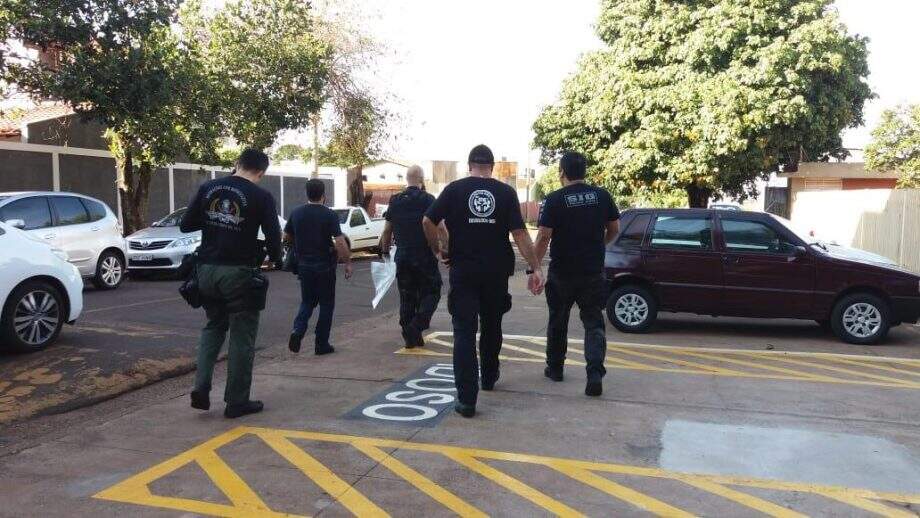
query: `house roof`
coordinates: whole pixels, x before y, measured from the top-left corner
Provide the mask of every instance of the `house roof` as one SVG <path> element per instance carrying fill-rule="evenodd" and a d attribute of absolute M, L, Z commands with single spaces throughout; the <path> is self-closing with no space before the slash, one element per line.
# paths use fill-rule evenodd
<path fill-rule="evenodd" d="M 59 103 L 46 103 L 24 110 L 8 110 L 0 114 L 0 137 L 12 137 L 21 135 L 23 126 L 36 122 L 57 118 L 73 114 L 74 112 L 70 107 Z"/>
<path fill-rule="evenodd" d="M 813 179 L 820 178 L 843 179 L 895 179 L 899 178 L 899 174 L 895 172 L 875 172 L 867 171 L 863 162 L 804 162 L 799 164 L 797 172 L 791 173 L 782 173 L 777 176 L 787 178 L 793 178 Z"/>

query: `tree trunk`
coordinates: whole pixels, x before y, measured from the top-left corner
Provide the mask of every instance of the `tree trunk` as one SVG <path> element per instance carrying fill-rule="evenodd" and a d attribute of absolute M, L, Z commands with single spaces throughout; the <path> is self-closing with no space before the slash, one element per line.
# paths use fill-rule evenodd
<path fill-rule="evenodd" d="M 141 229 L 146 227 L 146 222 L 150 184 L 153 168 L 149 162 L 145 161 L 135 164 L 133 154 L 128 140 L 120 137 L 115 137 L 120 152 L 115 153 L 116 159 L 118 192 L 121 203 L 122 221 L 125 235 L 129 235 Z"/>
<path fill-rule="evenodd" d="M 313 120 L 313 153 L 314 169 L 312 173 L 312 178 L 319 178 L 319 162 L 320 158 L 319 137 L 319 129 L 320 117 L 318 113 Z"/>
<path fill-rule="evenodd" d="M 354 178 L 349 187 L 349 205 L 364 207 L 366 211 L 369 201 L 366 197 L 364 189 L 363 172 L 363 166 L 359 165 L 351 169 L 354 174 Z"/>
<path fill-rule="evenodd" d="M 689 208 L 708 208 L 713 191 L 712 189 L 693 184 L 686 187 L 686 191 L 688 195 Z"/>

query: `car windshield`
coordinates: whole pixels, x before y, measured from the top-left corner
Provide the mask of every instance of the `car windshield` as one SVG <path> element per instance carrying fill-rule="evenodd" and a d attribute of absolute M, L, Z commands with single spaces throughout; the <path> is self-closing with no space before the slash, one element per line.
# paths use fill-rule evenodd
<path fill-rule="evenodd" d="M 334 212 L 337 214 L 340 224 L 345 224 L 348 219 L 349 214 L 351 209 L 334 209 Z"/>
<path fill-rule="evenodd" d="M 175 227 L 179 226 L 182 218 L 186 211 L 186 208 L 182 208 L 168 215 L 162 219 L 152 224 L 153 227 Z"/>

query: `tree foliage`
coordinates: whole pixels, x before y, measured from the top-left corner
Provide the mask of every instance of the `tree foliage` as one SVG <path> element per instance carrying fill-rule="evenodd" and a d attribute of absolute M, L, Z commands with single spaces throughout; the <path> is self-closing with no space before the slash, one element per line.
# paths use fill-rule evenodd
<path fill-rule="evenodd" d="M 872 133 L 873 140 L 866 150 L 865 155 L 867 169 L 878 172 L 894 171 L 900 173 L 899 188 L 920 188 L 920 105 L 901 106 L 901 107 L 883 112 L 880 123 Z"/>
<path fill-rule="evenodd" d="M 277 161 L 298 160 L 304 162 L 308 162 L 312 160 L 313 156 L 313 150 L 297 144 L 285 144 L 278 147 L 272 154 L 272 158 Z"/>
<path fill-rule="evenodd" d="M 753 181 L 803 157 L 814 160 L 841 147 L 841 129 L 862 124 L 862 109 L 871 92 L 867 84 L 866 39 L 849 35 L 828 0 L 604 0 L 597 30 L 606 47 L 583 57 L 575 74 L 564 82 L 559 102 L 546 108 L 534 124 L 535 142 L 548 161 L 569 148 L 587 153 L 592 166 L 594 180 L 617 193 L 633 193 L 645 188 L 655 192 L 686 189 L 692 206 L 704 206 L 712 195 L 742 199 L 754 192 Z"/>

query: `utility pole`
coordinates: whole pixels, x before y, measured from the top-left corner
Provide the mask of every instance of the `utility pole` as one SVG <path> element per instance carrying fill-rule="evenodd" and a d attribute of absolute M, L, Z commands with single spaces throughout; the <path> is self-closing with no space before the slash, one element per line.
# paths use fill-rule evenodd
<path fill-rule="evenodd" d="M 314 169 L 312 175 L 313 178 L 319 178 L 319 158 L 320 160 L 319 131 L 320 116 L 318 112 L 314 117 L 313 126 L 313 153 Z"/>

